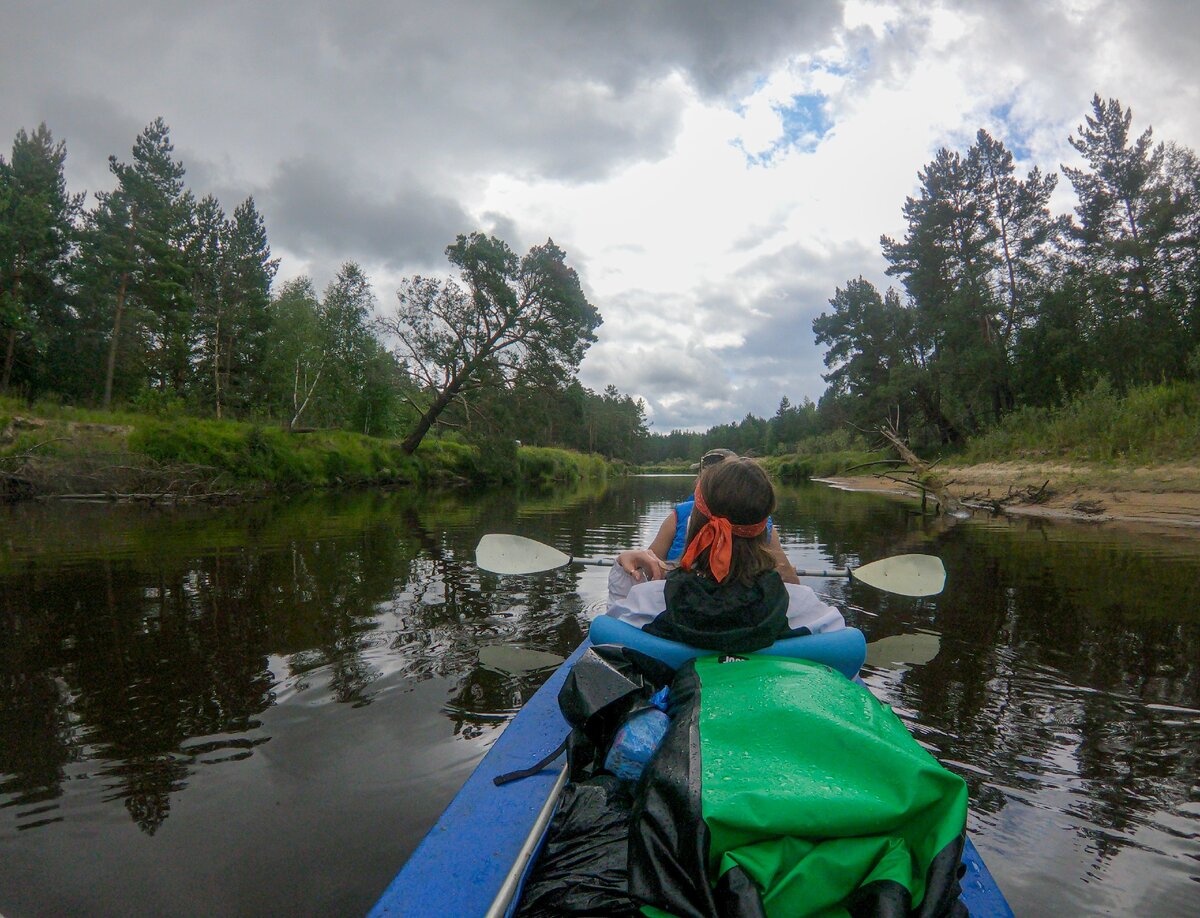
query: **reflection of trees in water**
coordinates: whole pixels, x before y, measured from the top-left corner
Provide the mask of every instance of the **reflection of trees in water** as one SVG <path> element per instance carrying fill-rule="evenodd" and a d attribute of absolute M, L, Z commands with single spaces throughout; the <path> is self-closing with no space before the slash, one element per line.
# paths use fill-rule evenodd
<path fill-rule="evenodd" d="M 468 541 L 427 527 L 414 512 L 404 516 L 404 528 L 420 546 L 421 556 L 406 590 L 392 608 L 401 621 L 389 646 L 409 659 L 405 672 L 415 678 L 458 676 L 475 671 L 479 647 L 492 642 L 516 643 L 565 655 L 584 638 L 578 614 L 581 610 L 571 571 L 558 571 L 531 577 L 499 577 L 479 570 L 473 563 L 473 550 L 480 533 L 471 532 Z M 495 702 L 485 709 L 498 713 L 508 709 L 502 702 Z"/>
<path fill-rule="evenodd" d="M 293 680 L 326 679 L 333 699 L 354 704 L 368 703 L 383 663 L 416 679 L 436 675 L 467 681 L 474 677 L 481 643 L 510 640 L 553 651 L 568 651 L 581 640 L 580 605 L 570 571 L 502 583 L 470 564 L 482 514 L 493 528 L 515 528 L 516 502 L 507 496 L 488 496 L 465 503 L 443 497 L 356 495 L 197 516 L 150 515 L 143 533 L 129 512 L 115 515 L 117 557 L 16 570 L 9 560 L 0 579 L 0 770 L 6 802 L 19 804 L 26 828 L 52 820 L 68 764 L 85 758 L 98 760 L 109 800 L 121 799 L 142 830 L 153 834 L 170 813 L 170 795 L 186 787 L 190 772 L 197 766 L 245 757 L 270 737 L 253 735 L 260 714 L 276 698 L 270 656 L 283 656 Z M 470 707 L 474 715 L 511 708 L 515 699 L 531 693 L 544 674 L 507 683 L 476 680 L 483 694 Z M 97 546 L 108 544 L 101 529 L 91 536 Z"/>
<path fill-rule="evenodd" d="M 10 776 L 0 780 L 0 795 L 13 797 L 8 805 L 21 807 L 22 829 L 58 820 L 51 802 L 60 796 L 65 766 L 79 755 L 72 745 L 68 701 L 55 678 L 40 662 L 43 646 L 42 621 L 7 591 L 0 590 L 0 714 L 0 775 Z"/>
<path fill-rule="evenodd" d="M 236 549 L 197 558 L 163 559 L 148 571 L 136 562 L 96 561 L 50 576 L 23 576 L 20 589 L 3 583 L 5 668 L 0 706 L 6 713 L 0 749 L 6 750 L 0 768 L 11 774 L 3 789 L 30 801 L 59 794 L 65 764 L 83 754 L 108 763 L 101 771 L 110 789 L 109 799 L 122 799 L 138 825 L 152 834 L 170 812 L 170 794 L 183 788 L 194 765 L 244 757 L 257 741 L 236 737 L 261 725 L 255 717 L 275 699 L 268 654 L 314 649 L 330 667 L 331 692 L 340 700 L 357 700 L 373 676 L 359 651 L 376 603 L 389 596 L 396 577 L 404 578 L 413 550 L 389 532 L 365 530 L 350 539 L 324 538 L 266 551 Z M 211 742 L 188 746 L 187 739 L 215 735 Z M 69 720 L 77 724 L 72 731 L 60 727 Z"/>
<path fill-rule="evenodd" d="M 69 576 L 23 578 L 22 589 L 3 588 L 6 623 L 5 646 L 21 648 L 23 660 L 5 679 L 2 708 L 24 710 L 41 701 L 40 722 L 74 723 L 73 728 L 51 731 L 5 730 L 1 748 L 21 750 L 26 762 L 4 762 L 4 769 L 13 774 L 4 790 L 36 794 L 58 794 L 65 764 L 82 757 L 83 751 L 110 764 L 102 771 L 140 826 L 152 833 L 169 811 L 169 793 L 182 786 L 187 774 L 187 759 L 179 745 L 190 736 L 246 730 L 255 725 L 251 717 L 270 702 L 270 677 L 265 671 L 266 643 L 261 623 L 234 610 L 220 583 L 245 579 L 242 565 L 212 557 L 193 565 L 146 574 L 129 565 L 104 561 L 78 567 Z"/>
<path fill-rule="evenodd" d="M 941 653 L 932 663 L 903 674 L 906 703 L 915 704 L 922 724 L 945 732 L 952 739 L 931 738 L 946 758 L 966 758 L 991 777 L 966 773 L 975 809 L 992 813 L 1006 804 L 1009 795 L 1034 797 L 1046 788 L 1071 788 L 1067 813 L 1079 821 L 1076 831 L 1088 837 L 1098 867 L 1136 840 L 1135 831 L 1191 798 L 1200 753 L 1187 718 L 1154 706 L 1200 707 L 1200 626 L 1193 611 L 1200 606 L 1200 581 L 1195 560 L 1175 563 L 1113 544 L 1049 541 L 1034 527 L 986 532 L 962 526 L 946 534 L 937 549 L 951 572 L 947 592 L 936 601 L 936 626 L 945 636 Z"/>
<path fill-rule="evenodd" d="M 370 699 L 368 688 L 379 675 L 366 658 L 376 624 L 377 607 L 411 579 L 416 547 L 403 531 L 389 522 L 366 527 L 349 537 L 295 541 L 267 560 L 278 567 L 270 574 L 278 592 L 271 610 L 278 626 L 276 652 L 291 654 L 290 668 L 292 676 L 326 666 L 332 695 L 340 702 L 367 703 Z"/>
<path fill-rule="evenodd" d="M 631 482 L 619 489 L 524 501 L 503 493 L 456 498 L 342 496 L 200 516 L 154 516 L 146 533 L 122 515 L 121 557 L 43 568 L 33 564 L 0 577 L 0 774 L 0 791 L 26 827 L 57 818 L 53 807 L 71 763 L 86 757 L 104 762 L 98 773 L 146 832 L 156 830 L 195 767 L 250 755 L 264 736 L 258 719 L 277 689 L 267 661 L 282 656 L 294 688 L 326 684 L 333 699 L 353 704 L 368 703 L 383 672 L 454 681 L 446 712 L 460 737 L 482 737 L 536 691 L 546 673 L 502 674 L 478 666 L 479 648 L 488 643 L 517 644 L 566 656 L 583 639 L 587 618 L 572 569 L 503 579 L 474 568 L 473 548 L 484 531 L 517 532 L 582 556 L 638 541 L 642 513 L 663 503 L 661 486 Z M 965 761 L 975 810 L 995 813 L 1011 798 L 1067 787 L 1073 819 L 1101 866 L 1145 824 L 1189 797 L 1199 763 L 1193 728 L 1171 723 L 1195 718 L 1151 705 L 1200 708 L 1200 584 L 1195 561 L 1175 563 L 1073 533 L 1070 542 L 1047 540 L 1034 526 L 986 529 L 921 520 L 902 504 L 815 489 L 785 489 L 776 518 L 786 537 L 839 561 L 863 562 L 903 551 L 929 551 L 945 558 L 949 589 L 937 599 L 915 602 L 842 582 L 822 585 L 874 639 L 925 625 L 943 633 L 941 652 L 932 662 L 898 676 L 899 704 L 915 709 L 925 738 L 945 759 Z"/>

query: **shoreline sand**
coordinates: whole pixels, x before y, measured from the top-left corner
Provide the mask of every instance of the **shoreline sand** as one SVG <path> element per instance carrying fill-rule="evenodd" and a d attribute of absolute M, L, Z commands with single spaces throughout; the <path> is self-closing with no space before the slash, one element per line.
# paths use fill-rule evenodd
<path fill-rule="evenodd" d="M 972 505 L 974 512 L 999 512 L 1008 515 L 1042 517 L 1088 523 L 1143 527 L 1166 527 L 1200 534 L 1200 466 L 1179 465 L 1118 470 L 1065 463 L 1012 462 L 956 467 L 938 467 L 935 472 L 948 484 L 951 495 Z M 919 500 L 920 490 L 877 475 L 813 479 L 834 488 L 886 494 Z M 1019 493 L 1041 488 L 1045 484 L 1043 498 L 1032 502 Z"/>

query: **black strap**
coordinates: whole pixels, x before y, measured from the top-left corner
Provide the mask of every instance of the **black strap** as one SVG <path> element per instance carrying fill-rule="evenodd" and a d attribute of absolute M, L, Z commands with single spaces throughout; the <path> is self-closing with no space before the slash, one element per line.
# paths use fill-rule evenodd
<path fill-rule="evenodd" d="M 493 777 L 494 785 L 499 786 L 528 777 L 541 771 L 566 750 L 568 741 L 565 737 L 561 744 L 544 758 L 532 766 Z"/>

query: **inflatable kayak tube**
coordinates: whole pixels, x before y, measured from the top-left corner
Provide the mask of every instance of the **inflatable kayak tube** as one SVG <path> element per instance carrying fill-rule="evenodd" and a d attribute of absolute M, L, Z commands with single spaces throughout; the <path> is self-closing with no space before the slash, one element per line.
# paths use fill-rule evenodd
<path fill-rule="evenodd" d="M 788 657 L 822 663 L 853 679 L 866 660 L 866 639 L 858 628 L 848 627 L 837 631 L 783 639 L 754 653 Z M 657 659 L 676 669 L 692 659 L 700 656 L 713 655 L 716 651 L 696 648 L 652 635 L 614 617 L 602 615 L 592 621 L 589 632 L 592 644 L 615 644 L 635 650 Z"/>

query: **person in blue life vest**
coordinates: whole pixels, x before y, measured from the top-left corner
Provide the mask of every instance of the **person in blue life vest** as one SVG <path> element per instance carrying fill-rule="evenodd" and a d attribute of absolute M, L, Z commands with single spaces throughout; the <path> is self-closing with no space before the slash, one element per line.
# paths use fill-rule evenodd
<path fill-rule="evenodd" d="M 663 522 L 647 550 L 659 561 L 675 562 L 683 555 L 688 529 L 688 523 L 695 499 L 694 494 L 678 504 Z M 785 582 L 800 583 L 794 567 L 784 552 L 772 520 L 768 519 L 768 546 L 776 561 L 776 566 Z M 708 451 L 691 468 L 697 472 L 696 488 L 704 475 L 725 460 L 740 458 L 734 451 L 724 448 L 716 448 Z M 647 579 L 657 579 L 665 574 L 667 568 L 642 555 L 642 568 Z"/>
<path fill-rule="evenodd" d="M 610 573 L 608 614 L 654 635 L 693 646 L 733 653 L 752 652 L 784 638 L 844 629 L 845 621 L 837 608 L 824 604 L 808 586 L 783 582 L 767 534 L 767 519 L 775 507 L 775 492 L 765 471 L 750 458 L 727 457 L 700 476 L 690 517 L 686 547 L 676 570 L 647 581 L 638 575 L 660 561 L 648 550 L 623 551 Z"/>

